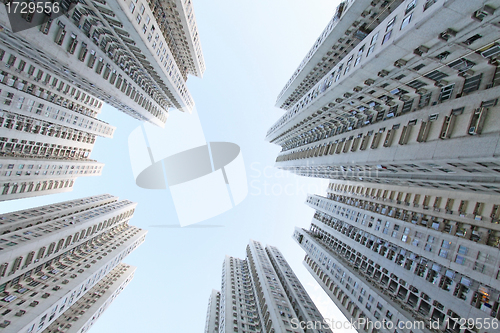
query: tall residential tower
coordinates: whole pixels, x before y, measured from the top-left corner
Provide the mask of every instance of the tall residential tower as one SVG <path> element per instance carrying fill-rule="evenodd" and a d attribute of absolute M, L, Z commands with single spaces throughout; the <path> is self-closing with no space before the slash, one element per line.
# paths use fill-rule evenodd
<path fill-rule="evenodd" d="M 500 196 L 486 193 L 478 193 L 471 197 L 469 192 L 333 180 L 329 186 L 327 196 L 310 195 L 306 203 L 316 211 L 310 229 L 295 228 L 294 238 L 306 252 L 305 264 L 309 271 L 348 318 L 377 322 L 385 321 L 400 332 L 411 332 L 406 323 L 417 321 L 423 323 L 421 329 L 412 332 L 429 332 L 433 328 L 440 332 L 468 333 L 473 332 L 492 332 L 491 327 L 481 323 L 498 324 L 500 317 L 500 232 L 499 222 Z M 474 318 L 474 327 L 466 328 L 458 323 Z M 372 332 L 374 327 L 367 325 L 365 331 Z"/>
<path fill-rule="evenodd" d="M 271 246 L 263 247 L 259 242 L 251 241 L 246 250 L 248 257 L 244 260 L 228 256 L 227 255 L 223 263 L 221 291 L 212 291 L 209 303 L 205 332 L 210 333 L 217 332 L 221 333 L 232 332 L 252 333 L 257 332 L 288 332 L 301 333 L 305 332 L 324 333 L 331 333 L 328 322 L 323 318 L 307 293 L 278 249 Z"/>
<path fill-rule="evenodd" d="M 500 1 L 431 0 L 371 1 L 344 1 L 328 26 L 278 97 L 277 105 L 287 111 L 267 132 L 267 140 L 283 147 L 276 161 L 278 167 L 302 175 L 332 179 L 327 196 L 310 195 L 306 201 L 316 211 L 310 230 L 296 229 L 294 237 L 306 253 L 305 264 L 332 299 L 348 318 L 388 324 L 381 327 L 366 325 L 359 330 L 373 332 L 427 332 L 431 331 L 463 333 L 492 331 L 499 328 L 480 324 L 498 322 L 500 309 L 499 241 L 500 185 L 500 120 L 498 100 L 500 96 Z M 456 324 L 474 318 L 471 328 Z M 416 321 L 424 325 L 419 327 L 405 325 Z"/>
<path fill-rule="evenodd" d="M 146 231 L 128 225 L 137 204 L 105 194 L 0 215 L 0 288 L 1 310 L 0 328 L 5 328 L 11 332 L 84 332 L 89 328 L 132 278 L 135 268 L 121 263 L 127 255 L 144 242 Z"/>
<path fill-rule="evenodd" d="M 185 84 L 188 73 L 201 77 L 205 68 L 192 4 L 190 0 L 144 1 L 134 0 L 120 1 L 114 0 L 104 1 L 98 0 L 80 1 L 74 4 L 66 0 L 60 1 L 60 10 L 66 14 L 47 19 L 44 13 L 17 18 L 31 22 L 44 22 L 35 28 L 13 32 L 5 7 L 0 8 L 0 23 L 3 27 L 0 38 L 14 50 L 34 62 L 34 70 L 28 65 L 19 72 L 51 85 L 50 75 L 55 74 L 80 88 L 87 94 L 111 105 L 133 117 L 163 127 L 168 115 L 168 107 L 190 112 L 195 105 Z M 70 94 L 64 84 L 55 82 L 55 86 L 63 85 L 57 96 Z"/>
<path fill-rule="evenodd" d="M 89 158 L 97 136 L 112 138 L 115 128 L 95 118 L 105 102 L 136 118 L 163 127 L 170 107 L 189 112 L 195 106 L 185 84 L 188 74 L 201 77 L 205 69 L 193 8 L 190 0 L 178 0 L 142 2 L 137 0 L 123 1 L 80 1 L 76 3 L 64 0 L 53 4 L 63 15 L 36 13 L 32 15 L 8 13 L 11 7 L 0 6 L 0 100 L 0 201 L 70 191 L 77 177 L 101 175 L 103 164 Z M 17 20 L 32 26 L 28 29 L 15 30 Z"/>
<path fill-rule="evenodd" d="M 72 190 L 76 178 L 83 176 L 100 176 L 104 165 L 90 158 L 97 137 L 112 138 L 115 128 L 95 118 L 101 110 L 103 102 L 88 93 L 72 80 L 65 79 L 54 70 L 50 70 L 35 58 L 31 57 L 0 38 L 0 64 L 3 68 L 0 72 L 0 148 L 0 201 L 63 192 Z"/>
<path fill-rule="evenodd" d="M 500 119 L 498 100 L 500 96 L 500 42 L 499 37 L 500 1 L 432 0 L 383 1 L 354 0 L 342 3 L 336 15 L 278 98 L 278 105 L 288 111 L 268 130 L 267 140 L 283 147 L 277 159 L 277 167 L 302 175 L 345 180 L 381 181 L 398 185 L 414 185 L 452 189 L 466 183 L 473 190 L 481 190 L 493 193 L 500 191 L 499 129 Z"/>

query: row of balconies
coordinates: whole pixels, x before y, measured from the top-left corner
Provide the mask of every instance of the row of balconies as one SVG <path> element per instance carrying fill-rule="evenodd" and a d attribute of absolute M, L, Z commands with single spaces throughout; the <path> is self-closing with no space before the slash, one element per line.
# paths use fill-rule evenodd
<path fill-rule="evenodd" d="M 349 266 L 353 266 L 358 267 L 358 272 L 362 272 L 359 268 L 359 260 L 354 263 L 351 255 L 345 250 L 348 248 L 341 246 L 339 240 L 334 243 L 339 245 L 333 245 L 329 242 L 326 242 L 324 237 L 332 237 L 325 234 L 322 236 L 323 231 L 313 225 L 311 227 L 311 231 L 317 235 L 318 240 L 324 244 L 326 249 L 334 255 L 344 261 Z M 387 285 L 389 289 L 395 292 L 397 284 L 386 275 L 379 274 L 373 274 L 374 270 L 365 264 L 360 267 L 367 267 L 365 273 L 361 273 L 362 276 L 368 275 L 377 280 L 382 285 Z M 426 276 L 422 265 L 415 265 L 415 274 L 424 278 L 431 283 L 435 283 L 435 281 L 439 279 L 439 274 L 433 270 L 429 270 Z M 464 300 L 467 288 L 458 283 L 457 283 L 454 296 L 463 300 Z M 441 279 L 441 283 L 440 287 L 445 290 L 449 290 L 451 289 L 444 288 L 443 281 L 446 281 L 447 277 L 445 276 Z M 475 281 L 470 282 L 471 287 L 476 287 L 480 285 Z M 427 260 L 426 262 L 425 271 L 429 265 L 430 265 Z M 391 274 L 391 278 L 398 280 L 397 277 Z M 349 249 L 354 253 L 358 252 L 353 249 Z M 392 261 L 394 261 L 389 255 L 387 258 Z M 389 251 L 390 253 L 395 251 Z M 455 275 L 459 277 L 461 275 Z M 381 275 L 383 279 L 380 279 Z M 392 255 L 393 259 L 394 255 Z M 456 290 L 460 289 L 460 291 Z"/>
<path fill-rule="evenodd" d="M 0 77 L 0 82 L 10 86 L 16 86 L 19 90 L 44 99 L 73 111 L 92 117 L 97 116 L 97 112 L 79 104 L 50 92 L 50 90 L 45 90 L 32 84 L 28 84 L 28 82 L 24 80 L 20 83 L 17 77 L 4 72 Z M 80 95 L 80 90 L 75 98 L 77 101 L 79 96 L 82 96 L 81 101 L 82 101 L 87 97 L 85 103 L 89 102 L 91 96 L 84 94 Z M 43 84 L 47 85 L 49 80 L 50 75 L 47 74 Z M 34 78 L 36 82 L 38 77 L 41 79 L 42 71 L 39 69 L 37 77 Z M 56 90 L 61 91 L 63 82 L 60 80 L 60 87 Z M 103 102 L 99 102 L 96 98 L 93 103 L 99 105 Z M 69 92 L 69 85 L 66 85 L 65 93 Z M 27 76 L 32 76 L 34 71 L 34 66 L 32 72 Z M 53 81 L 54 82 L 58 81 L 55 77 Z M 19 85 L 15 83 L 19 82 Z"/>
<path fill-rule="evenodd" d="M 160 105 L 164 105 L 162 101 L 157 99 L 161 96 L 154 93 L 152 88 L 140 83 L 149 80 L 145 77 L 141 78 L 137 77 L 138 71 L 133 69 L 129 70 L 130 64 L 128 60 L 132 60 L 125 50 L 114 52 L 115 57 L 110 57 L 140 86 L 142 86 L 144 91 Z M 95 44 L 106 50 L 105 53 L 109 51 L 113 55 L 112 46 L 117 47 L 118 44 L 112 44 L 113 36 L 108 37 L 106 32 L 101 29 L 97 29 L 97 26 L 92 26 L 88 34 L 92 34 L 92 39 Z M 55 41 L 59 46 L 63 43 L 66 33 L 64 24 L 59 22 L 59 29 L 55 36 Z M 100 75 L 105 67 L 104 76 L 106 80 L 111 71 L 109 65 L 104 66 L 104 61 L 100 57 L 96 69 L 96 73 Z M 71 39 L 67 48 L 67 53 L 74 54 L 78 43 L 76 35 L 72 34 Z M 87 56 L 88 51 L 86 43 L 82 43 L 82 46 L 78 55 L 78 59 L 83 62 Z M 93 68 L 98 59 L 94 50 L 92 50 L 87 63 L 89 68 Z M 162 118 L 161 112 L 157 111 L 149 102 L 148 105 L 143 105 L 146 109 L 156 117 Z M 45 27 L 41 25 L 41 31 L 47 35 L 50 28 L 50 24 Z M 138 101 L 132 97 L 138 104 L 144 104 L 147 100 L 142 98 Z M 132 86 L 128 86 L 127 96 L 129 97 L 132 90 Z M 121 88 L 122 92 L 125 92 L 127 86 Z M 113 19 L 105 16 L 108 21 Z M 124 60 L 128 64 L 124 65 Z M 85 19 L 84 15 L 81 20 Z M 123 81 L 119 80 L 120 84 Z"/>

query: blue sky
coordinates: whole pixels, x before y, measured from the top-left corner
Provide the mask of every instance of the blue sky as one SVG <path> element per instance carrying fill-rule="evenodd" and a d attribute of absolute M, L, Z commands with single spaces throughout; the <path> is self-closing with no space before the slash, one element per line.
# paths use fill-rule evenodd
<path fill-rule="evenodd" d="M 291 237 L 295 226 L 309 228 L 313 211 L 304 204 L 307 193 L 323 193 L 327 183 L 320 180 L 294 176 L 272 167 L 280 148 L 263 140 L 268 129 L 284 112 L 274 107 L 276 97 L 331 18 L 339 1 L 316 0 L 193 0 L 207 70 L 203 79 L 189 77 L 188 86 L 195 101 L 207 141 L 232 141 L 241 147 L 249 183 L 249 194 L 241 204 L 225 213 L 188 228 L 180 228 L 174 206 L 168 190 L 144 190 L 135 185 L 129 161 L 127 142 L 129 133 L 141 123 L 106 105 L 99 118 L 117 127 L 114 139 L 98 139 L 91 157 L 105 164 L 102 177 L 78 178 L 73 192 L 0 203 L 0 213 L 98 194 L 108 193 L 139 203 L 131 224 L 148 230 L 147 241 L 124 261 L 138 267 L 134 279 L 91 329 L 90 333 L 129 332 L 150 332 L 195 333 L 203 332 L 210 289 L 220 289 L 222 262 L 226 254 L 243 258 L 248 240 L 253 239 L 276 246 L 280 249 L 319 307 L 325 317 L 340 319 L 338 311 L 302 265 L 304 253 Z M 176 146 L 176 141 L 164 143 Z"/>

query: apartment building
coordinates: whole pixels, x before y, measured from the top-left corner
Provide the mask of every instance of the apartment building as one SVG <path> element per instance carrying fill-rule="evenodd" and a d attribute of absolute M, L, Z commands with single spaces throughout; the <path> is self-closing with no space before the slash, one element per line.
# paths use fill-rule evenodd
<path fill-rule="evenodd" d="M 202 77 L 205 67 L 191 0 L 151 1 L 81 1 L 73 4 L 65 0 L 58 4 L 59 15 L 8 13 L 11 7 L 0 8 L 0 104 L 0 201 L 70 191 L 79 176 L 99 176 L 102 172 L 103 164 L 89 158 L 97 136 L 111 138 L 116 128 L 96 118 L 105 102 L 135 118 L 163 127 L 170 107 L 189 112 L 195 106 L 185 83 L 189 74 Z M 16 31 L 12 30 L 16 25 L 13 20 L 19 20 L 32 28 Z"/>
<path fill-rule="evenodd" d="M 207 315 L 204 333 L 219 333 L 219 318 L 220 298 L 221 295 L 219 291 L 213 289 L 209 299 Z"/>
<path fill-rule="evenodd" d="M 246 250 L 247 256 L 244 260 L 232 257 L 227 255 L 223 264 L 221 291 L 213 291 L 210 298 L 205 332 L 240 332 L 244 333 L 257 332 L 286 332 L 301 333 L 305 332 L 324 333 L 332 332 L 324 319 L 279 250 L 271 246 L 264 247 L 260 242 L 251 240 Z"/>
<path fill-rule="evenodd" d="M 33 72 L 28 65 L 20 71 L 43 82 L 48 81 L 53 73 L 76 85 L 89 95 L 109 104 L 135 118 L 163 127 L 168 115 L 168 108 L 173 107 L 179 110 L 190 112 L 195 105 L 185 84 L 188 73 L 201 77 L 205 69 L 193 8 L 190 0 L 153 1 L 141 1 L 135 0 L 125 1 L 81 1 L 75 4 L 65 0 L 60 3 L 60 9 L 64 14 L 52 19 L 43 13 L 22 16 L 28 22 L 42 22 L 35 28 L 14 32 L 9 27 L 9 19 L 5 8 L 0 9 L 0 23 L 3 28 L 0 38 L 12 48 L 38 64 Z M 64 83 L 61 89 L 66 89 Z"/>
<path fill-rule="evenodd" d="M 0 329 L 12 332 L 84 332 L 89 328 L 132 278 L 135 268 L 121 263 L 126 256 L 144 242 L 146 231 L 127 224 L 133 215 L 136 204 L 127 200 L 121 200 L 108 194 L 103 194 L 4 214 L 0 215 L 0 264 Z"/>
<path fill-rule="evenodd" d="M 395 185 L 435 187 L 446 189 L 462 188 L 465 183 L 471 191 L 498 192 L 499 171 L 498 148 L 498 106 L 500 75 L 498 58 L 500 54 L 499 33 L 499 1 L 428 0 L 386 1 L 357 1 L 342 3 L 334 18 L 279 96 L 277 105 L 285 109 L 285 113 L 268 131 L 267 140 L 283 147 L 276 161 L 278 167 L 301 175 L 343 180 L 391 183 Z M 351 10 L 356 5 L 364 8 L 363 12 Z"/>
<path fill-rule="evenodd" d="M 349 318 L 375 322 L 387 322 L 386 329 L 378 330 L 385 332 L 431 332 L 491 332 L 494 324 L 500 319 L 500 260 L 500 232 L 498 216 L 500 196 L 486 193 L 477 193 L 472 198 L 468 192 L 405 186 L 332 180 L 326 196 L 310 195 L 307 199 L 307 204 L 316 210 L 309 230 L 296 228 L 294 238 L 306 252 L 304 264 L 343 313 Z M 473 317 L 475 323 L 466 327 L 458 323 Z M 419 330 L 406 326 L 416 321 L 423 323 Z M 374 327 L 367 324 L 364 331 L 373 332 Z"/>
<path fill-rule="evenodd" d="M 0 75 L 0 102 L 2 106 L 0 112 L 0 201 L 70 191 L 78 177 L 101 175 L 104 165 L 90 158 L 97 137 L 111 138 L 116 128 L 96 118 L 102 107 L 102 101 L 86 93 L 75 84 L 46 69 L 37 61 L 30 58 L 0 38 L 0 64 L 2 68 Z"/>

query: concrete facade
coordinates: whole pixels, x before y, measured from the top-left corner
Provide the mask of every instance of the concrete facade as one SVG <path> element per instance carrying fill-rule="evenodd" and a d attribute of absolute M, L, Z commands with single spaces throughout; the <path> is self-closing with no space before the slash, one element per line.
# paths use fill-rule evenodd
<path fill-rule="evenodd" d="M 499 193 L 497 168 L 500 164 L 498 157 L 500 74 L 498 58 L 500 54 L 498 35 L 500 28 L 498 24 L 500 1 L 420 1 L 408 0 L 399 4 L 392 2 L 385 18 L 372 24 L 369 32 L 338 60 L 319 46 L 317 50 L 324 60 L 335 64 L 319 81 L 315 79 L 319 66 L 310 70 L 304 80 L 311 88 L 297 95 L 292 84 L 283 96 L 297 96 L 284 114 L 268 131 L 267 140 L 283 147 L 276 162 L 278 167 L 301 175 L 353 181 L 381 181 L 397 185 L 437 187 L 445 189 L 463 188 L 469 186 L 467 190 Z M 352 24 L 340 40 L 355 40 L 356 27 L 367 15 L 366 9 L 360 16 L 348 10 L 336 21 L 339 28 L 343 21 Z M 377 6 L 388 5 L 388 1 L 360 1 L 375 11 Z M 340 47 L 338 42 L 333 44 L 328 52 L 338 53 Z M 301 67 L 307 72 L 311 65 Z M 330 35 L 338 28 L 333 27 Z M 287 103 L 281 96 L 280 102 Z"/>
<path fill-rule="evenodd" d="M 286 332 L 301 333 L 305 332 L 330 333 L 331 331 L 327 326 L 323 324 L 324 320 L 318 310 L 278 249 L 270 246 L 264 247 L 259 242 L 251 241 L 246 250 L 248 257 L 244 260 L 226 256 L 223 266 L 221 292 L 213 291 L 210 300 L 206 327 L 204 332 L 213 332 L 215 327 L 214 323 L 219 323 L 219 329 L 214 331 L 220 333 L 233 332 L 249 333 L 258 332 Z M 315 323 L 316 329 L 305 329 L 308 323 Z M 219 312 L 213 307 L 220 297 L 220 308 Z"/>
<path fill-rule="evenodd" d="M 99 176 L 102 172 L 103 164 L 89 158 L 97 137 L 112 138 L 115 127 L 95 118 L 102 108 L 102 101 L 87 93 L 76 84 L 63 78 L 54 70 L 49 70 L 39 61 L 16 49 L 0 37 L 0 63 L 3 69 L 0 73 L 0 83 L 1 87 L 0 100 L 2 107 L 0 114 L 0 201 L 68 191 L 72 190 L 76 178 L 83 176 Z"/>
<path fill-rule="evenodd" d="M 111 105 L 137 119 L 150 122 L 158 126 L 163 127 L 168 115 L 168 108 L 172 107 L 189 112 L 195 105 L 185 84 L 188 74 L 202 76 L 205 67 L 191 0 L 154 1 L 144 2 L 136 0 L 125 1 L 81 1 L 70 8 L 69 3 L 63 2 L 60 6 L 69 8 L 67 13 L 38 27 L 18 32 L 12 33 L 5 9 L 0 10 L 0 22 L 5 30 L 0 35 L 5 42 L 29 57 L 39 61 L 63 78 L 75 84 L 92 96 Z"/>
<path fill-rule="evenodd" d="M 106 194 L 4 214 L 0 216 L 1 223 L 0 282 L 0 289 L 2 304 L 2 320 L 0 326 L 10 331 L 31 333 L 39 331 L 52 332 L 85 332 L 106 307 L 131 279 L 134 269 L 126 265 L 119 265 L 124 258 L 144 241 L 147 232 L 128 224 L 136 207 L 135 203 Z M 89 306 L 83 310 L 82 302 Z"/>
<path fill-rule="evenodd" d="M 308 269 L 346 316 L 355 320 L 362 318 L 375 322 L 388 321 L 399 332 L 411 332 L 403 324 L 418 321 L 424 324 L 419 331 L 461 332 L 465 333 L 472 332 L 472 328 L 459 325 L 453 329 L 454 323 L 473 318 L 477 324 L 473 325 L 476 332 L 487 332 L 492 330 L 479 324 L 497 322 L 500 317 L 500 274 L 499 267 L 500 229 L 498 225 L 499 196 L 484 193 L 471 197 L 467 192 L 360 182 L 334 181 L 330 183 L 327 196 L 310 195 L 306 203 L 316 210 L 310 230 L 296 228 L 294 238 L 306 252 L 305 264 Z M 368 325 L 364 331 L 374 331 Z M 391 332 L 395 330 L 383 329 L 380 331 Z"/>
<path fill-rule="evenodd" d="M 220 298 L 221 295 L 219 291 L 213 289 L 209 299 L 208 307 L 207 316 L 204 333 L 219 333 L 219 318 Z"/>
<path fill-rule="evenodd" d="M 195 105 L 185 84 L 189 74 L 202 77 L 205 66 L 191 0 L 137 1 L 83 1 L 72 4 L 65 0 L 58 4 L 66 13 L 55 18 L 48 18 L 42 13 L 20 17 L 17 19 L 36 22 L 43 16 L 44 24 L 13 33 L 5 6 L 0 7 L 0 104 L 0 201 L 70 191 L 77 177 L 101 175 L 103 164 L 89 158 L 97 136 L 112 138 L 115 128 L 96 118 L 104 102 L 135 118 L 163 127 L 171 107 L 190 112 Z"/>

